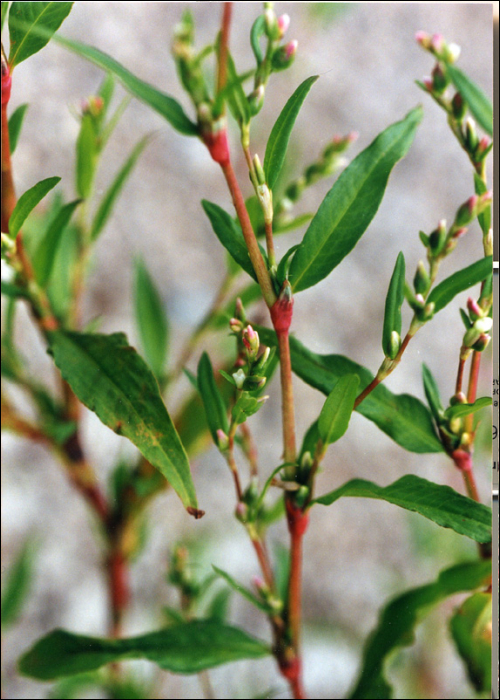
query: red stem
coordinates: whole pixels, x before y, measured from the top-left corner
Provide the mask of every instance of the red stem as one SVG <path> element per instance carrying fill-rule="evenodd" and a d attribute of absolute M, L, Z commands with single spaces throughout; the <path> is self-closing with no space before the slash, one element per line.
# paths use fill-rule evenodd
<path fill-rule="evenodd" d="M 282 392 L 282 415 L 284 450 L 284 460 L 288 463 L 294 463 L 296 456 L 295 420 L 291 361 L 288 331 L 282 332 L 277 332 L 277 336 L 279 349 L 280 365 L 280 372 Z"/>
<path fill-rule="evenodd" d="M 227 74 L 227 64 L 228 46 L 232 9 L 232 2 L 225 2 L 224 4 L 221 30 L 219 47 L 218 66 L 217 93 L 220 93 L 224 88 L 226 84 Z"/>
<path fill-rule="evenodd" d="M 465 365 L 465 359 L 460 358 L 459 363 L 456 382 L 456 383 L 455 391 L 457 395 L 462 389 L 463 377 Z"/>

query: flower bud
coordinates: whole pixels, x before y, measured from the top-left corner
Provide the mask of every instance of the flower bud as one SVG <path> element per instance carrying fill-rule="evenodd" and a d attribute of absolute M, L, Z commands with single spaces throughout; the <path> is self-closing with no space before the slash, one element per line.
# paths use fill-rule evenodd
<path fill-rule="evenodd" d="M 264 597 L 269 591 L 268 587 L 266 585 L 261 577 L 257 576 L 253 576 L 251 580 L 254 587 L 258 593 Z"/>
<path fill-rule="evenodd" d="M 271 351 L 270 347 L 265 347 L 264 351 L 258 359 L 257 364 L 256 362 L 255 369 L 258 370 L 262 370 L 265 366 L 270 356 Z"/>
<path fill-rule="evenodd" d="M 247 97 L 247 99 L 250 110 L 252 116 L 256 116 L 263 106 L 265 93 L 265 89 L 264 84 L 261 84 L 253 90 Z"/>
<path fill-rule="evenodd" d="M 446 220 L 443 219 L 439 221 L 437 229 L 432 232 L 429 237 L 429 243 L 431 251 L 434 255 L 438 255 L 442 250 L 444 246 L 447 236 L 447 231 Z"/>
<path fill-rule="evenodd" d="M 465 116 L 467 109 L 467 107 L 460 93 L 458 91 L 453 98 L 451 103 L 453 114 L 456 120 L 461 122 Z"/>
<path fill-rule="evenodd" d="M 217 441 L 217 445 L 220 451 L 224 452 L 225 451 L 229 448 L 229 439 L 227 435 L 225 434 L 223 430 L 219 429 L 216 432 Z"/>
<path fill-rule="evenodd" d="M 432 318 L 434 314 L 435 305 L 434 301 L 429 303 L 424 306 L 423 320 L 427 321 L 431 319 Z"/>
<path fill-rule="evenodd" d="M 468 148 L 471 152 L 474 152 L 478 145 L 478 138 L 474 121 L 471 117 L 467 117 L 465 124 L 465 138 L 466 144 Z"/>
<path fill-rule="evenodd" d="M 483 136 L 480 140 L 475 152 L 474 157 L 476 161 L 482 161 L 490 151 L 492 147 L 492 143 L 487 136 Z"/>
<path fill-rule="evenodd" d="M 265 31 L 268 38 L 272 40 L 278 40 L 279 36 L 280 29 L 279 31 L 278 19 L 273 9 L 267 8 L 264 12 L 265 27 Z"/>
<path fill-rule="evenodd" d="M 232 374 L 235 384 L 238 389 L 242 389 L 246 376 L 245 372 L 240 368 L 238 371 Z"/>
<path fill-rule="evenodd" d="M 471 297 L 469 297 L 467 301 L 467 308 L 470 314 L 472 320 L 474 321 L 484 316 L 484 312 L 479 305 L 476 300 Z"/>
<path fill-rule="evenodd" d="M 430 48 L 433 53 L 437 54 L 441 54 L 446 45 L 442 34 L 437 33 L 432 36 L 430 44 Z"/>
<path fill-rule="evenodd" d="M 464 204 L 460 206 L 456 214 L 454 225 L 454 228 L 459 228 L 468 225 L 475 218 L 476 214 L 476 210 L 479 199 L 478 195 L 472 195 Z"/>
<path fill-rule="evenodd" d="M 419 294 L 425 295 L 429 288 L 430 284 L 430 278 L 425 268 L 423 261 L 419 261 L 416 272 L 414 278 L 414 288 L 416 293 Z"/>
<path fill-rule="evenodd" d="M 297 39 L 289 42 L 275 51 L 272 57 L 272 68 L 276 71 L 282 70 L 288 68 L 292 63 L 295 57 L 298 45 Z"/>
<path fill-rule="evenodd" d="M 448 81 L 439 64 L 436 65 L 432 73 L 432 78 L 433 90 L 439 94 L 441 94 L 445 91 L 448 84 Z"/>
<path fill-rule="evenodd" d="M 426 32 L 420 30 L 415 34 L 415 38 L 416 40 L 420 45 L 420 46 L 426 50 L 429 50 L 431 46 L 431 36 Z"/>
<path fill-rule="evenodd" d="M 288 14 L 284 14 L 279 17 L 278 17 L 277 21 L 279 32 L 279 38 L 282 39 L 289 27 L 290 23 L 290 18 Z"/>
<path fill-rule="evenodd" d="M 461 52 L 461 48 L 455 43 L 450 43 L 444 47 L 443 55 L 443 59 L 448 63 L 455 63 L 458 59 Z"/>
<path fill-rule="evenodd" d="M 229 323 L 230 329 L 234 334 L 239 335 L 243 330 L 243 322 L 236 318 L 231 318 Z"/>
<path fill-rule="evenodd" d="M 434 82 L 432 78 L 432 77 L 427 76 L 422 79 L 422 82 L 424 86 L 427 90 L 428 92 L 432 93 L 434 89 Z"/>
<path fill-rule="evenodd" d="M 237 505 L 235 511 L 235 515 L 236 519 L 243 523 L 247 522 L 248 516 L 248 506 L 244 503 L 240 501 Z"/>
<path fill-rule="evenodd" d="M 464 393 L 460 391 L 454 395 L 450 398 L 450 405 L 454 405 L 463 404 L 467 403 L 467 399 Z"/>
<path fill-rule="evenodd" d="M 268 224 L 272 223 L 274 214 L 272 200 L 272 193 L 267 184 L 262 184 L 257 187 L 257 195 L 263 211 L 265 223 Z"/>
<path fill-rule="evenodd" d="M 390 341 L 390 345 L 388 357 L 392 360 L 395 359 L 399 351 L 401 344 L 401 338 L 398 332 L 395 330 L 391 332 Z"/>
<path fill-rule="evenodd" d="M 490 316 L 486 316 L 475 321 L 473 326 L 481 333 L 487 333 L 491 331 L 493 324 L 493 320 Z"/>
<path fill-rule="evenodd" d="M 243 331 L 242 339 L 245 346 L 247 350 L 247 354 L 250 359 L 256 359 L 259 350 L 260 344 L 259 336 L 257 332 L 249 325 Z"/>
<path fill-rule="evenodd" d="M 252 391 L 260 389 L 265 385 L 267 380 L 266 377 L 252 375 L 247 377 L 243 383 L 242 388 L 246 391 Z"/>
<path fill-rule="evenodd" d="M 244 323 L 246 322 L 246 316 L 244 308 L 242 301 L 240 297 L 239 296 L 236 300 L 235 305 L 235 317 Z"/>
<path fill-rule="evenodd" d="M 463 236 L 467 231 L 468 230 L 467 227 L 461 227 L 453 231 L 453 239 L 457 239 Z"/>
<path fill-rule="evenodd" d="M 488 345 L 491 339 L 490 335 L 485 334 L 481 334 L 481 335 L 473 346 L 473 350 L 480 352 L 484 351 Z"/>

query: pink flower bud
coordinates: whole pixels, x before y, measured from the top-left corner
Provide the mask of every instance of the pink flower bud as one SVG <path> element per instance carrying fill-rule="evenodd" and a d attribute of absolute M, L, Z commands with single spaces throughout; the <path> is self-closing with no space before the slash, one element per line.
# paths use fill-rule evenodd
<path fill-rule="evenodd" d="M 263 580 L 260 576 L 256 575 L 252 577 L 252 583 L 255 589 L 261 594 L 263 594 L 267 589 L 266 585 Z"/>
<path fill-rule="evenodd" d="M 216 432 L 217 440 L 217 445 L 221 451 L 225 451 L 228 449 L 229 445 L 229 439 L 228 437 L 222 429 L 218 429 Z"/>
<path fill-rule="evenodd" d="M 475 317 L 474 320 L 483 316 L 483 312 L 476 300 L 471 297 L 469 297 L 467 301 L 467 308 L 471 316 Z"/>
<path fill-rule="evenodd" d="M 297 40 L 293 40 L 287 43 L 285 47 L 285 55 L 287 60 L 291 60 L 295 55 L 298 47 L 298 42 Z"/>
<path fill-rule="evenodd" d="M 279 32 L 279 38 L 282 38 L 285 34 L 289 27 L 290 23 L 290 18 L 288 14 L 282 14 L 277 20 Z"/>
<path fill-rule="evenodd" d="M 432 36 L 430 48 L 436 53 L 441 53 L 445 45 L 444 38 L 442 34 L 437 33 Z"/>
<path fill-rule="evenodd" d="M 455 239 L 457 239 L 463 236 L 467 231 L 468 230 L 467 227 L 461 227 L 454 232 L 453 237 Z"/>
<path fill-rule="evenodd" d="M 238 334 L 243 330 L 243 324 L 239 319 L 235 318 L 231 318 L 229 324 L 230 329 L 233 333 Z"/>
<path fill-rule="evenodd" d="M 423 84 L 428 91 L 432 93 L 434 88 L 434 82 L 432 78 L 427 76 L 422 80 Z"/>
<path fill-rule="evenodd" d="M 237 505 L 235 511 L 235 516 L 240 522 L 244 522 L 247 520 L 248 514 L 248 508 L 246 504 L 240 501 Z"/>
<path fill-rule="evenodd" d="M 480 141 L 479 143 L 478 150 L 479 152 L 483 152 L 486 151 L 490 144 L 490 142 L 487 136 L 483 136 Z"/>
<path fill-rule="evenodd" d="M 431 44 L 431 37 L 428 33 L 421 30 L 415 34 L 415 38 L 418 43 L 426 50 L 430 48 Z"/>
<path fill-rule="evenodd" d="M 244 344 L 247 350 L 249 355 L 255 359 L 259 350 L 260 342 L 258 333 L 249 325 L 244 329 L 242 339 Z"/>

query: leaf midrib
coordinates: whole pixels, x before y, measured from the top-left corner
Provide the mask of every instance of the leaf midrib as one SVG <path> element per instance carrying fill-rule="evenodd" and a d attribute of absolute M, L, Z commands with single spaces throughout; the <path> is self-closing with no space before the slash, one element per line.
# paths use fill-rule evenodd
<path fill-rule="evenodd" d="M 32 31 L 32 28 L 36 26 L 44 15 L 55 2 L 49 2 L 47 6 L 43 9 L 34 22 L 33 22 L 21 41 L 14 55 L 11 60 L 12 64 L 16 65 L 16 57 L 20 52 L 21 48 L 28 39 Z"/>

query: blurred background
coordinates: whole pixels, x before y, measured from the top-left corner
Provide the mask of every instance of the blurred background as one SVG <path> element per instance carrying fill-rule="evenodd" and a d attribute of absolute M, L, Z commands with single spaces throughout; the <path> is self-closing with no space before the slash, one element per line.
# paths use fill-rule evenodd
<path fill-rule="evenodd" d="M 432 72 L 433 59 L 414 42 L 415 31 L 439 32 L 463 49 L 458 65 L 492 97 L 492 3 L 275 3 L 276 11 L 292 17 L 287 36 L 300 44 L 293 68 L 270 77 L 264 108 L 252 127 L 252 150 L 263 158 L 266 140 L 278 114 L 298 84 L 310 75 L 320 74 L 297 119 L 283 180 L 297 177 L 336 134 L 360 133 L 348 154 L 352 159 L 382 130 L 422 102 L 425 116 L 408 156 L 395 168 L 379 212 L 351 256 L 319 285 L 296 296 L 293 331 L 313 352 L 345 354 L 375 372 L 382 361 L 381 338 L 385 296 L 398 251 L 404 251 L 409 279 L 424 253 L 417 231 L 431 232 L 442 218 L 452 221 L 457 208 L 474 192 L 469 162 L 448 128 L 444 113 L 414 83 Z M 101 332 L 125 331 L 132 345 L 139 344 L 132 309 L 132 262 L 140 253 L 160 290 L 171 324 L 171 357 L 174 364 L 184 342 L 210 306 L 224 273 L 225 256 L 199 203 L 203 197 L 233 211 L 220 171 L 199 140 L 184 138 L 145 106 L 133 99 L 109 144 L 97 178 L 103 193 L 134 144 L 145 134 L 153 134 L 98 245 L 84 301 L 84 321 L 101 316 Z M 315 507 L 305 545 L 304 616 L 305 683 L 311 698 L 344 698 L 357 673 L 363 644 L 386 600 L 407 588 L 432 581 L 442 568 L 476 556 L 475 544 L 379 501 L 341 499 L 331 508 Z M 60 466 L 44 448 L 5 433 L 2 442 L 2 578 L 28 536 L 37 539 L 37 553 L 31 595 L 19 624 L 4 636 L 3 697 L 45 698 L 50 687 L 17 676 L 16 659 L 33 641 L 56 626 L 99 636 L 106 631 L 107 597 L 99 537 L 86 506 L 70 486 Z M 188 517 L 174 493 L 161 494 L 149 509 L 148 539 L 132 570 L 133 600 L 124 626 L 130 635 L 158 627 L 160 606 L 176 602 L 164 579 L 169 553 L 178 540 L 189 546 L 200 577 L 216 564 L 246 583 L 259 570 L 243 528 L 235 523 L 233 485 L 225 463 L 214 449 L 192 464 L 200 506 L 207 514 L 199 523 Z M 104 74 L 53 43 L 16 69 L 10 108 L 29 101 L 30 106 L 13 162 L 17 191 L 21 193 L 43 178 L 59 175 L 66 198 L 74 198 L 74 151 L 82 100 L 96 93 Z M 194 12 L 198 48 L 212 41 L 220 24 L 220 2 L 76 2 L 60 33 L 102 49 L 139 76 L 190 106 L 178 84 L 170 47 L 173 28 L 188 6 Z M 361 415 L 354 414 L 347 434 L 328 453 L 316 492 L 324 493 L 357 476 L 385 485 L 410 472 L 464 491 L 461 478 L 445 455 L 416 455 L 402 450 Z M 457 599 L 441 606 L 418 630 L 417 644 L 394 657 L 389 670 L 400 698 L 467 698 L 475 696 L 447 633 L 446 620 Z M 452 396 L 463 329 L 455 303 L 419 332 L 386 385 L 396 393 L 411 393 L 422 399 L 421 364 L 425 361 L 437 378 L 443 398 Z M 275 697 L 289 697 L 272 661 L 225 666 L 210 673 L 217 697 L 256 697 L 274 688 Z M 249 422 L 257 441 L 263 477 L 280 463 L 282 449 L 279 386 L 276 378 L 269 388 L 267 406 Z M 135 450 L 86 411 L 83 424 L 85 449 L 103 483 L 120 457 L 131 457 Z M 248 39 L 251 25 L 261 10 L 260 2 L 235 3 L 230 45 L 239 73 L 255 65 Z M 16 330 L 18 342 L 36 374 L 51 382 L 51 365 L 36 330 L 23 309 Z M 298 440 L 321 410 L 325 397 L 295 378 Z M 481 234 L 476 223 L 441 268 L 440 279 L 482 256 Z M 233 596 L 230 620 L 268 640 L 267 621 L 243 600 Z M 477 482 L 484 502 L 488 502 L 491 467 L 487 412 L 476 455 Z M 162 675 L 158 697 L 203 698 L 197 678 Z M 330 179 L 306 191 L 296 213 L 314 211 L 332 184 Z M 231 142 L 235 166 L 246 196 L 252 192 L 234 128 Z M 491 392 L 491 354 L 485 353 L 479 395 Z M 278 256 L 302 238 L 303 230 L 277 238 Z M 168 408 L 173 412 L 191 387 L 183 378 Z M 271 540 L 287 541 L 283 525 L 271 529 Z M 219 339 L 210 336 L 204 346 L 215 354 Z M 156 672 L 140 663 L 137 672 L 147 678 Z M 261 306 L 249 315 L 260 320 L 267 318 Z M 194 371 L 203 347 L 187 365 Z"/>

